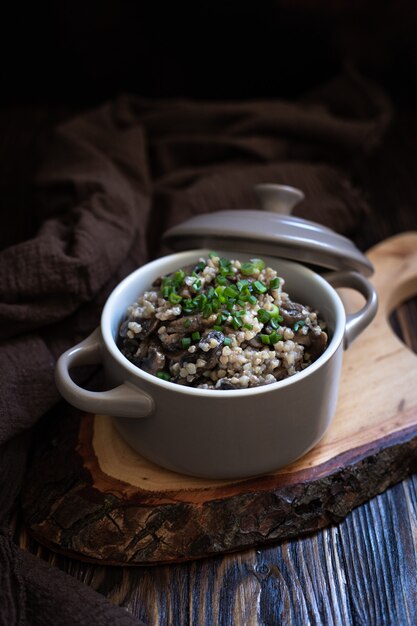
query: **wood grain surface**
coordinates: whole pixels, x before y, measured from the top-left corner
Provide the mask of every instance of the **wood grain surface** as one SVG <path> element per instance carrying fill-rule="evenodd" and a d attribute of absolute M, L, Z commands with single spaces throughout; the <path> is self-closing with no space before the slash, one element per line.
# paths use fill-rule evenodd
<path fill-rule="evenodd" d="M 28 535 L 18 516 L 14 535 L 21 546 L 95 589 L 152 626 L 214 626 L 242 626 L 313 625 L 414 626 L 417 622 L 417 476 L 413 475 L 354 510 L 341 522 L 304 538 L 281 542 L 271 546 L 182 564 L 145 567 L 110 567 L 90 564 L 60 555 L 45 548 Z M 372 210 L 362 228 L 355 236 L 356 243 L 364 250 L 395 233 L 417 229 L 417 120 L 414 108 L 400 104 L 382 150 L 376 152 L 365 165 L 356 168 L 354 182 L 366 195 Z M 22 214 L 22 229 L 26 228 L 25 199 L 28 195 L 23 187 L 21 170 L 27 167 L 22 158 L 34 136 L 58 117 L 56 111 L 25 109 L 6 113 L 2 116 L 2 150 L 8 167 L 4 178 L 6 189 L 5 201 Z M 416 351 L 417 341 L 417 306 L 415 302 L 401 307 L 393 319 L 393 326 Z M 13 164 L 13 153 L 17 174 L 12 178 L 9 171 Z M 15 233 L 17 240 L 23 233 Z"/>
<path fill-rule="evenodd" d="M 65 419 L 59 418 L 38 443 L 22 498 L 25 521 L 36 538 L 53 549 L 81 558 L 112 564 L 138 565 L 193 559 L 298 536 L 341 520 L 350 510 L 417 470 L 417 357 L 398 338 L 390 327 L 388 318 L 397 305 L 417 293 L 417 232 L 394 236 L 372 249 L 368 255 L 376 270 L 372 279 L 380 298 L 379 310 L 374 321 L 344 355 L 339 402 L 333 423 L 317 446 L 301 459 L 273 474 L 240 481 L 210 481 L 183 476 L 158 467 L 138 455 L 119 436 L 110 418 L 70 413 Z M 59 462 L 64 450 L 66 462 Z"/>

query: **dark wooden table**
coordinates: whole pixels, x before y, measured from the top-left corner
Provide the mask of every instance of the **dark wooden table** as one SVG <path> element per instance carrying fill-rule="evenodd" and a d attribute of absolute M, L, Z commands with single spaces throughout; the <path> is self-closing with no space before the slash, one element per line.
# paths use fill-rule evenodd
<path fill-rule="evenodd" d="M 316 624 L 417 625 L 417 475 L 410 477 L 352 512 L 343 522 L 310 536 L 268 547 L 177 565 L 146 567 L 108 567 L 88 564 L 52 553 L 31 539 L 18 523 L 16 531 L 20 545 L 92 587 L 152 626 L 179 625 L 270 626 L 281 624 Z M 417 117 L 406 107 L 400 107 L 382 150 L 369 161 L 367 168 L 358 170 L 355 175 L 357 186 L 364 190 L 373 211 L 355 239 L 363 250 L 394 233 L 417 228 Z M 37 131 L 52 120 L 42 113 L 22 111 L 20 117 L 14 112 L 2 112 L 3 143 L 1 149 L 1 200 L 22 213 L 22 232 L 8 234 L 12 239 L 21 237 L 30 226 L 31 217 L 24 212 L 26 188 L 16 193 L 16 186 L 30 166 L 20 161 L 10 162 L 8 147 L 16 156 L 16 141 L 27 149 Z M 414 301 L 397 312 L 395 326 L 406 342 L 417 352 L 417 307 Z"/>

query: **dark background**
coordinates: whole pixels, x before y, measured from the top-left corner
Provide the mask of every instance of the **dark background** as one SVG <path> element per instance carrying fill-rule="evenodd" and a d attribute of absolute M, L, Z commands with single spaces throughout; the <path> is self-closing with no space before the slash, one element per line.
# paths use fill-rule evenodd
<path fill-rule="evenodd" d="M 410 1 L 292 0 L 261 1 L 248 3 L 233 1 L 192 3 L 121 0 L 65 0 L 53 2 L 14 3 L 0 12 L 0 249 L 32 236 L 38 229 L 30 180 L 39 160 L 38 151 L 54 123 L 125 91 L 152 98 L 178 96 L 204 99 L 295 98 L 340 73 L 347 64 L 381 85 L 393 102 L 393 120 L 382 145 L 351 177 L 373 211 L 354 238 L 361 249 L 402 230 L 417 230 L 417 116 L 415 112 L 417 85 L 417 4 Z M 276 571 L 295 571 L 300 577 L 309 558 L 314 563 L 312 584 L 304 592 L 317 607 L 317 589 L 325 588 L 330 599 L 340 583 L 351 597 L 346 623 L 360 620 L 362 610 L 372 624 L 387 624 L 393 614 L 397 624 L 415 602 L 416 561 L 414 543 L 416 479 L 415 475 L 353 512 L 333 535 L 322 533 L 258 552 L 256 560 Z M 215 582 L 224 571 L 229 585 L 239 585 L 249 569 L 244 554 L 224 565 L 223 557 L 194 564 L 130 570 L 129 576 L 120 569 L 91 566 L 52 553 L 26 538 L 22 529 L 19 544 L 66 571 L 151 623 L 156 599 L 168 614 L 187 615 L 190 606 L 198 607 L 201 578 Z M 275 614 L 279 598 L 290 598 L 272 578 L 265 578 L 261 610 L 264 615 Z M 348 584 L 341 584 L 340 571 L 329 571 L 329 560 L 315 563 L 315 554 L 326 554 L 330 544 L 348 576 Z M 407 327 L 416 329 L 414 308 Z M 295 593 L 293 612 L 302 606 Z"/>
<path fill-rule="evenodd" d="M 414 211 L 407 187 L 408 180 L 417 176 L 417 117 L 415 111 L 417 87 L 417 5 L 409 0 L 383 2 L 354 0 L 350 1 L 266 0 L 256 3 L 229 1 L 201 3 L 121 0 L 64 0 L 31 4 L 16 2 L 3 9 L 0 20 L 0 219 L 0 249 L 35 235 L 37 228 L 30 181 L 51 128 L 55 123 L 126 91 L 146 97 L 188 97 L 202 99 L 294 98 L 341 73 L 349 65 L 380 85 L 393 102 L 393 120 L 384 144 L 384 154 L 377 152 L 353 182 L 360 188 L 366 188 L 367 199 L 372 206 L 384 211 L 384 217 L 389 223 L 387 234 L 408 228 Z M 357 244 L 364 249 L 376 242 L 367 231 L 358 234 Z M 388 198 L 379 181 L 391 179 L 391 191 Z"/>
<path fill-rule="evenodd" d="M 59 2 L 27 3 L 16 2 L 1 15 L 2 33 L 1 80 L 4 104 L 28 103 L 82 106 L 99 102 L 125 90 L 145 96 L 185 96 L 214 99 L 225 98 L 292 97 L 338 73 L 345 63 L 351 63 L 367 75 L 382 83 L 395 98 L 407 102 L 416 86 L 416 58 L 417 6 L 409 0 L 385 2 L 352 0 L 311 2 L 282 0 L 255 2 L 230 1 L 201 3 L 121 0 L 66 0 Z"/>

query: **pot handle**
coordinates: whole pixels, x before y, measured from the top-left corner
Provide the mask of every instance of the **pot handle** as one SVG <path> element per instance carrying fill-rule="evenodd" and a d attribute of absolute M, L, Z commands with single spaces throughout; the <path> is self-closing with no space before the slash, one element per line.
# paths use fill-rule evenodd
<path fill-rule="evenodd" d="M 57 363 L 55 371 L 55 379 L 57 387 L 61 394 L 69 403 L 82 410 L 92 413 L 123 417 L 140 418 L 147 417 L 153 412 L 154 406 L 153 398 L 127 381 L 117 387 L 106 391 L 96 392 L 85 390 L 74 382 L 70 376 L 69 371 L 71 367 L 90 364 L 98 364 L 102 363 L 101 352 L 102 341 L 100 328 L 97 328 L 90 336 L 61 355 Z"/>
<path fill-rule="evenodd" d="M 363 276 L 357 272 L 351 271 L 338 271 L 324 275 L 325 279 L 335 288 L 351 288 L 356 290 L 364 296 L 366 301 L 363 307 L 355 313 L 351 314 L 347 314 L 344 341 L 344 349 L 347 349 L 354 340 L 372 321 L 376 315 L 378 304 L 378 299 L 376 291 L 372 284 Z"/>

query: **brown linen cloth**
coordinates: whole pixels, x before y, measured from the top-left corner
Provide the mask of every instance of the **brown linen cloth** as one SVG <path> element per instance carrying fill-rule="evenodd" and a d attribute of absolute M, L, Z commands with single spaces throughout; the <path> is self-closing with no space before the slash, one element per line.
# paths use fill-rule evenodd
<path fill-rule="evenodd" d="M 298 101 L 200 102 L 181 100 L 152 101 L 126 96 L 58 126 L 50 140 L 36 181 L 38 194 L 33 206 L 38 227 L 32 238 L 0 251 L 0 474 L 2 478 L 0 506 L 0 624 L 138 624 L 133 617 L 84 586 L 15 546 L 7 529 L 10 513 L 22 485 L 32 425 L 60 399 L 53 382 L 54 365 L 60 353 L 86 336 L 98 324 L 101 307 L 113 286 L 125 275 L 163 250 L 159 238 L 165 228 L 197 213 L 256 206 L 252 185 L 261 182 L 284 183 L 301 187 L 307 196 L 295 214 L 326 224 L 342 234 L 352 235 L 366 216 L 366 206 L 349 181 L 350 168 L 366 161 L 367 153 L 377 145 L 389 120 L 389 106 L 380 92 L 351 73 Z"/>

